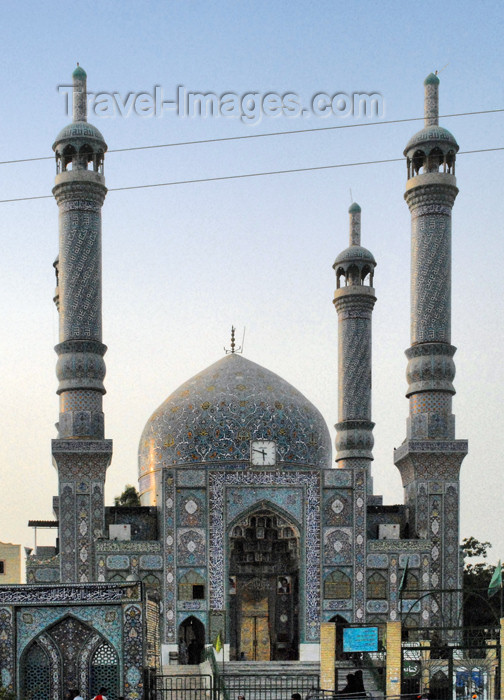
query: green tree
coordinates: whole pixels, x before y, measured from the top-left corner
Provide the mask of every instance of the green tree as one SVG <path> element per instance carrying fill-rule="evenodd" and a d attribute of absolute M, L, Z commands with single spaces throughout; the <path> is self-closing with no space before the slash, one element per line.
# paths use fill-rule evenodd
<path fill-rule="evenodd" d="M 499 624 L 500 610 L 500 595 L 496 595 L 491 598 L 488 597 L 488 589 L 490 581 L 496 568 L 485 561 L 474 562 L 469 560 L 477 558 L 487 560 L 488 552 L 492 545 L 488 542 L 481 542 L 473 537 L 463 539 L 462 550 L 465 561 L 463 575 L 463 592 L 464 596 L 463 609 L 464 627 L 472 627 L 493 626 Z"/>
<path fill-rule="evenodd" d="M 140 506 L 140 496 L 134 485 L 127 484 L 123 492 L 120 496 L 115 497 L 114 501 L 114 505 L 119 507 Z"/>

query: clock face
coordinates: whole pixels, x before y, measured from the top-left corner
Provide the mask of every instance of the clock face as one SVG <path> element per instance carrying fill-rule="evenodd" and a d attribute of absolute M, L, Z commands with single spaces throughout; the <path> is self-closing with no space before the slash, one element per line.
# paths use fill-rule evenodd
<path fill-rule="evenodd" d="M 276 444 L 274 441 L 264 440 L 256 440 L 251 442 L 251 464 L 257 466 L 274 466 L 276 462 Z"/>

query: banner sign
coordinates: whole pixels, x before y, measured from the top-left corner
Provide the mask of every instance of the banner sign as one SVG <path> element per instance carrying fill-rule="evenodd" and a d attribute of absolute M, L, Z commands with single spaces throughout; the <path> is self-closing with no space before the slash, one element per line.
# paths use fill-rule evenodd
<path fill-rule="evenodd" d="M 378 652 L 378 627 L 351 627 L 343 629 L 343 652 Z"/>

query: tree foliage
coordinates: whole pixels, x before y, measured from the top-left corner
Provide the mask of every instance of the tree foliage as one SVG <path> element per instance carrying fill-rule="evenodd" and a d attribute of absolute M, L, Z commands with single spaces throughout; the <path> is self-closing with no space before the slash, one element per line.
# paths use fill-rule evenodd
<path fill-rule="evenodd" d="M 114 502 L 115 507 L 121 507 L 140 506 L 140 496 L 134 485 L 127 484 L 123 492 L 120 496 L 115 497 Z"/>
<path fill-rule="evenodd" d="M 494 626 L 498 624 L 500 615 L 500 594 L 495 595 L 491 598 L 488 597 L 488 588 L 495 568 L 486 561 L 468 561 L 475 558 L 487 560 L 488 552 L 492 545 L 488 542 L 481 542 L 473 537 L 463 539 L 462 550 L 465 561 L 463 576 L 463 583 L 464 599 L 463 608 L 464 626 L 469 627 Z"/>

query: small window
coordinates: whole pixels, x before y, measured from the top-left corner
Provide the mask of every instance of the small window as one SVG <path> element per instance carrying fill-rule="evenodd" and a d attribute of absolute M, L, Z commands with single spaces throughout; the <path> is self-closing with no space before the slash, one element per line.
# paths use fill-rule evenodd
<path fill-rule="evenodd" d="M 367 583 L 367 593 L 369 599 L 385 599 L 387 596 L 387 582 L 385 578 L 382 574 L 378 573 L 374 573 L 369 576 Z"/>
<path fill-rule="evenodd" d="M 418 577 L 411 572 L 407 572 L 405 584 L 402 593 L 402 598 L 409 599 L 417 599 L 419 595 L 419 584 Z"/>
<path fill-rule="evenodd" d="M 203 600 L 205 596 L 204 595 L 204 589 L 205 589 L 204 585 L 193 585 L 193 589 L 192 594 L 193 600 Z"/>
<path fill-rule="evenodd" d="M 203 577 L 193 570 L 191 570 L 181 577 L 178 587 L 178 597 L 180 601 L 203 600 L 205 596 L 205 582 Z"/>
<path fill-rule="evenodd" d="M 5 574 L 5 561 L 1 560 L 0 561 L 0 574 Z"/>
<path fill-rule="evenodd" d="M 335 571 L 328 575 L 324 584 L 324 597 L 327 599 L 349 599 L 351 596 L 351 580 L 346 574 L 340 571 Z"/>

